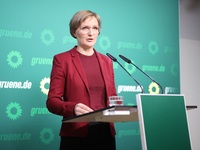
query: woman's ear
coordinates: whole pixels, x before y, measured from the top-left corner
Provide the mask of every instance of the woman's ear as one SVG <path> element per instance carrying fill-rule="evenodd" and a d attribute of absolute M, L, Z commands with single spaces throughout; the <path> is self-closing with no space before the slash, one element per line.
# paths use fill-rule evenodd
<path fill-rule="evenodd" d="M 76 38 L 76 30 L 73 34 L 74 38 Z"/>
<path fill-rule="evenodd" d="M 76 37 L 76 34 L 74 32 L 73 36 Z"/>

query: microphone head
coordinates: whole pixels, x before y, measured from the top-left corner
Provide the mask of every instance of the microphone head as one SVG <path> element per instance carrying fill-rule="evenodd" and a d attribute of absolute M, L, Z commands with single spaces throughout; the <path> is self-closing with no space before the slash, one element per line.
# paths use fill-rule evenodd
<path fill-rule="evenodd" d="M 105 54 L 109 57 L 109 58 L 115 62 L 117 62 L 117 59 L 115 57 L 108 53 Z"/>
<path fill-rule="evenodd" d="M 123 59 L 125 61 L 130 64 L 131 62 L 131 60 L 121 55 L 118 56 Z"/>

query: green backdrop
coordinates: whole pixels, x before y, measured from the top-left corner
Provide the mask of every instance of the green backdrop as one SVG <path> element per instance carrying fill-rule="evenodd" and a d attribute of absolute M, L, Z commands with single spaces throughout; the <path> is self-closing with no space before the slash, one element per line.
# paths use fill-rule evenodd
<path fill-rule="evenodd" d="M 129 58 L 143 70 L 159 82 L 162 86 L 166 94 L 176 93 L 180 93 L 179 58 L 179 23 L 178 0 L 154 0 L 150 1 L 146 0 L 112 0 L 108 1 L 104 0 L 85 0 L 81 1 L 75 0 L 61 0 L 57 1 L 53 0 L 37 0 L 33 1 L 21 0 L 16 1 L 12 0 L 0 1 L 0 90 L 0 150 L 14 150 L 23 149 L 36 150 L 40 149 L 45 150 L 54 150 L 59 148 L 59 131 L 62 118 L 48 112 L 45 105 L 49 86 L 49 78 L 52 65 L 52 59 L 55 54 L 71 49 L 77 42 L 69 35 L 69 22 L 73 14 L 79 10 L 88 9 L 96 12 L 101 16 L 102 22 L 102 29 L 95 48 L 100 52 L 104 54 L 109 53 L 116 57 L 119 61 L 143 87 L 145 93 L 156 94 L 161 92 L 160 88 L 133 66 L 126 63 L 117 56 L 121 54 Z M 129 122 L 125 123 L 116 123 L 117 138 L 117 150 L 137 150 L 141 149 L 141 143 L 138 122 Z M 140 92 L 139 86 L 130 77 L 117 63 L 114 63 L 114 67 L 116 83 L 116 87 L 118 94 L 124 96 L 124 104 L 129 105 L 134 105 L 136 100 L 135 95 Z"/>

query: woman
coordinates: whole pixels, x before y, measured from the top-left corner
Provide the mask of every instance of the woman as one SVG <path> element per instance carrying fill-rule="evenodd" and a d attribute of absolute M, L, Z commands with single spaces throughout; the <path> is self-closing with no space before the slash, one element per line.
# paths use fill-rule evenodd
<path fill-rule="evenodd" d="M 101 21 L 99 15 L 89 10 L 84 10 L 76 13 L 72 18 L 70 22 L 70 32 L 73 37 L 77 39 L 77 45 L 72 48 L 71 50 L 55 55 L 53 61 L 53 65 L 51 73 L 50 87 L 46 104 L 49 111 L 53 113 L 64 117 L 65 118 L 79 115 L 91 112 L 108 106 L 108 97 L 112 95 L 116 95 L 116 92 L 114 80 L 114 74 L 112 62 L 108 57 L 98 52 L 93 48 L 95 44 L 101 29 Z M 115 131 L 114 124 L 112 123 L 74 122 L 76 123 L 62 123 L 60 131 L 61 140 L 60 145 L 60 150 L 79 149 L 95 149 L 114 150 L 116 149 L 115 142 Z"/>

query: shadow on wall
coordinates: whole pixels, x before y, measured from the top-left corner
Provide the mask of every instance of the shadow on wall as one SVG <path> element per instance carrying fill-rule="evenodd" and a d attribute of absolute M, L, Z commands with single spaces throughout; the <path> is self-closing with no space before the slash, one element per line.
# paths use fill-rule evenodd
<path fill-rule="evenodd" d="M 200 0 L 180 0 L 180 5 L 183 5 L 184 7 L 187 11 L 194 12 L 200 9 Z"/>

